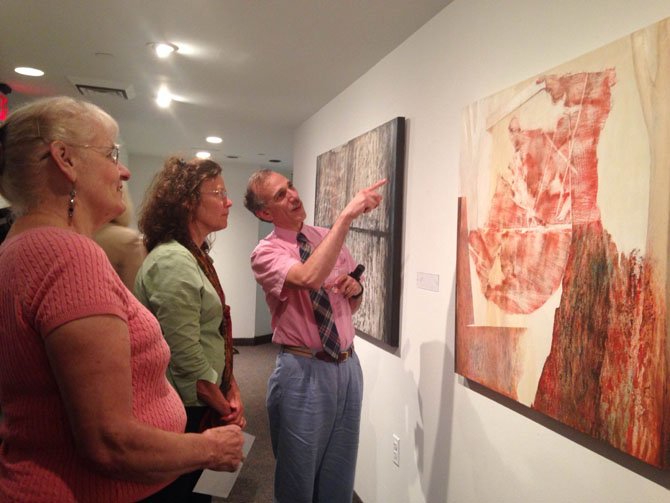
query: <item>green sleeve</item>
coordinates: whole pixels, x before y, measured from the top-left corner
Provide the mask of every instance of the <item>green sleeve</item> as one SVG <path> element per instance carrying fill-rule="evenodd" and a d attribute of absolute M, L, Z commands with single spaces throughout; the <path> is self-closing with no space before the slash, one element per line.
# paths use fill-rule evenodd
<path fill-rule="evenodd" d="M 197 401 L 195 394 L 195 384 L 197 380 L 205 380 L 218 385 L 220 377 L 217 371 L 210 364 L 201 343 L 201 323 L 202 297 L 205 286 L 203 276 L 194 257 L 185 249 L 180 250 L 172 248 L 165 253 L 155 254 L 144 264 L 138 276 L 135 289 L 140 299 L 158 319 L 164 336 L 171 350 L 170 377 L 185 403 L 189 405 Z"/>

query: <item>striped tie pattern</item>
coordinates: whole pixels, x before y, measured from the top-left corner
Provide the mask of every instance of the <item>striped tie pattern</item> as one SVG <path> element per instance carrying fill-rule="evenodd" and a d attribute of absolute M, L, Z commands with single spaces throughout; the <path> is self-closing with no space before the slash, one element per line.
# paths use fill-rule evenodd
<path fill-rule="evenodd" d="M 317 324 L 324 351 L 337 360 L 340 352 L 339 335 L 333 317 L 332 308 L 326 291 L 322 287 L 318 290 L 310 290 L 309 292 L 313 307 L 315 319 Z M 304 234 L 298 233 L 297 238 L 301 260 L 304 263 L 311 254 L 311 247 Z"/>

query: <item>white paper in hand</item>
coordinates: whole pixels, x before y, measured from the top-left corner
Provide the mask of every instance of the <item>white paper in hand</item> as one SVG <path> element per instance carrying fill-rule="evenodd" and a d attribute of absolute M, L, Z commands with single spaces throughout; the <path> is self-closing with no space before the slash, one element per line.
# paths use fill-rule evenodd
<path fill-rule="evenodd" d="M 226 498 L 228 497 L 241 470 L 243 463 L 239 463 L 241 464 L 235 472 L 221 472 L 205 469 L 201 475 L 193 491 L 199 493 Z M 243 450 L 243 454 L 246 459 L 254 441 L 255 437 L 247 433 L 243 432 L 244 441 Z"/>

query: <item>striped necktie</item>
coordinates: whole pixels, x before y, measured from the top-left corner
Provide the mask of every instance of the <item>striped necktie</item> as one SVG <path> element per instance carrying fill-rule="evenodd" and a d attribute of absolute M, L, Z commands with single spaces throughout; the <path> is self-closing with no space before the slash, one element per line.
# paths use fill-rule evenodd
<path fill-rule="evenodd" d="M 333 317 L 332 309 L 327 292 L 322 287 L 318 290 L 310 290 L 309 292 L 313 307 L 315 319 L 317 324 L 324 351 L 337 360 L 339 356 L 340 350 L 339 335 Z M 301 260 L 304 263 L 311 254 L 311 247 L 304 234 L 298 233 L 297 238 Z"/>

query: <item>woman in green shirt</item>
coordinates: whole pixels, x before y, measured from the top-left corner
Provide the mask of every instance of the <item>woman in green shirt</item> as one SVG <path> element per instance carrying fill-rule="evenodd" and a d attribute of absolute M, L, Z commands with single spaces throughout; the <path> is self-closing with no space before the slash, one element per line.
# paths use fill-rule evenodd
<path fill-rule="evenodd" d="M 227 424 L 247 425 L 239 390 L 232 372 L 232 331 L 229 308 L 209 254 L 208 235 L 226 228 L 231 202 L 228 198 L 220 167 L 215 161 L 195 159 L 187 162 L 177 157 L 170 157 L 156 176 L 145 198 L 139 222 L 148 254 L 136 276 L 135 295 L 158 319 L 164 336 L 171 349 L 171 358 L 167 373 L 168 379 L 181 397 L 187 412 L 186 432 L 198 432 L 210 425 Z M 201 497 L 191 492 L 201 472 L 182 476 L 166 489 L 165 498 L 158 501 L 202 501 Z"/>

